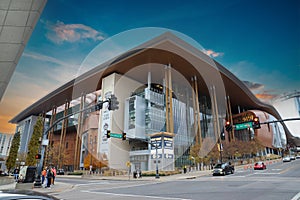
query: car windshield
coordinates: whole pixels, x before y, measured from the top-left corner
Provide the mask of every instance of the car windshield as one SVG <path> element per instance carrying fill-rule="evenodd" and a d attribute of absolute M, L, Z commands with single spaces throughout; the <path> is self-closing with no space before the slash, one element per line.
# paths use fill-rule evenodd
<path fill-rule="evenodd" d="M 225 164 L 216 164 L 214 168 L 224 168 Z"/>

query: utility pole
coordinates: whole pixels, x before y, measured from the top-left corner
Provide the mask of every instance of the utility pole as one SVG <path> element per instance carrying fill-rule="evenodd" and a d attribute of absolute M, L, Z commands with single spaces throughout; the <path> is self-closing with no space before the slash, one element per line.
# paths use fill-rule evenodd
<path fill-rule="evenodd" d="M 90 112 L 102 109 L 102 107 L 103 103 L 107 102 L 111 102 L 111 100 L 109 99 L 107 100 L 98 102 L 97 104 L 74 112 L 63 117 L 57 120 L 43 132 L 42 139 L 42 141 L 48 141 L 47 140 L 48 132 L 57 124 L 63 120 L 68 118 L 78 113 L 81 113 L 85 111 L 89 111 Z M 43 144 L 43 142 L 42 142 L 41 153 L 41 158 L 38 165 L 37 169 L 36 180 L 38 180 L 40 179 L 40 175 L 43 167 L 45 150 L 48 144 Z M 36 187 L 41 187 L 41 185 L 40 181 L 37 181 L 37 184 L 33 185 Z M 114 102 L 118 101 L 116 100 L 116 98 Z"/>
<path fill-rule="evenodd" d="M 156 174 L 155 178 L 157 179 L 161 177 L 159 177 L 158 164 L 158 144 L 156 139 L 156 146 L 155 144 L 156 154 Z"/>

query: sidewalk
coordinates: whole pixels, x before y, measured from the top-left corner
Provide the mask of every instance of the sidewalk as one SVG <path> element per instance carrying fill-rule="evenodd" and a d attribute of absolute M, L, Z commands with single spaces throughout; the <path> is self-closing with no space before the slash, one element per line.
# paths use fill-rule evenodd
<path fill-rule="evenodd" d="M 140 178 L 133 178 L 131 173 L 131 176 L 125 175 L 110 176 L 92 175 L 88 174 L 80 176 L 70 175 L 58 175 L 56 180 L 55 185 L 51 185 L 50 190 L 49 188 L 37 187 L 39 188 L 34 188 L 33 183 L 14 183 L 7 185 L 0 185 L 0 190 L 3 189 L 26 189 L 33 190 L 39 192 L 51 194 L 69 190 L 74 189 L 75 185 L 59 182 L 59 178 L 62 177 L 78 179 L 82 179 L 82 178 L 86 179 L 97 180 L 104 180 L 127 181 L 155 181 L 157 182 L 172 181 L 190 179 L 195 179 L 199 177 L 209 175 L 211 174 L 211 170 L 204 170 L 200 171 L 191 171 L 184 174 L 184 173 L 174 175 L 166 176 L 160 176 L 159 178 L 155 178 L 155 176 L 144 176 Z M 235 168 L 243 168 L 243 166 L 239 166 Z"/>
<path fill-rule="evenodd" d="M 195 179 L 199 177 L 209 175 L 211 174 L 211 170 L 204 170 L 200 171 L 191 171 L 184 174 L 184 173 L 174 175 L 166 176 L 160 176 L 159 178 L 155 178 L 155 176 L 144 176 L 140 178 L 133 178 L 131 173 L 130 177 L 127 175 L 108 176 L 94 175 L 90 175 L 88 174 L 80 176 L 64 175 L 58 175 L 56 180 L 55 185 L 51 185 L 50 189 L 41 187 L 37 188 L 33 188 L 33 183 L 12 183 L 14 184 L 0 186 L 0 189 L 31 189 L 34 191 L 51 194 L 55 193 L 59 193 L 64 191 L 71 190 L 75 187 L 75 185 L 59 182 L 59 178 L 62 177 L 78 179 L 82 179 L 82 178 L 94 180 L 104 180 L 127 181 L 153 181 L 157 182 L 172 181 L 190 179 Z M 243 166 L 237 166 L 236 169 L 241 168 L 239 169 L 243 169 Z"/>
<path fill-rule="evenodd" d="M 127 181 L 155 181 L 159 182 L 168 181 L 172 181 L 190 179 L 195 179 L 202 176 L 209 175 L 211 174 L 211 170 L 204 170 L 200 171 L 191 171 L 187 173 L 183 173 L 174 175 L 166 176 L 160 176 L 159 178 L 155 178 L 155 176 L 144 176 L 140 178 L 133 178 L 131 173 L 130 177 L 127 175 L 108 176 L 94 175 L 90 175 L 88 174 L 80 176 L 64 175 L 58 175 L 56 180 L 58 180 L 55 184 L 56 185 L 51 185 L 51 189 L 42 187 L 38 188 L 33 188 L 33 183 L 18 183 L 14 182 L 6 185 L 0 185 L 0 190 L 9 189 L 27 189 L 39 192 L 51 194 L 55 193 L 59 193 L 64 191 L 71 190 L 75 187 L 75 185 L 64 183 L 59 182 L 60 177 L 72 178 L 77 179 L 86 178 L 84 179 L 99 180 L 104 180 Z M 249 170 L 249 166 L 253 165 L 251 164 L 247 164 L 249 165 L 243 165 L 237 166 L 236 165 L 235 170 Z"/>
<path fill-rule="evenodd" d="M 168 176 L 160 176 L 160 178 L 155 178 L 155 176 L 147 176 L 140 178 L 133 178 L 132 175 L 130 177 L 123 175 L 125 176 L 107 176 L 93 175 L 73 176 L 68 176 L 70 175 L 64 176 L 57 176 L 57 180 L 59 180 L 59 177 L 76 178 L 80 179 L 82 178 L 94 180 L 105 180 L 126 181 L 171 181 L 189 179 L 193 179 L 210 174 L 211 174 L 211 170 L 206 170 L 204 171 L 195 171 L 189 172 L 185 174 L 179 174 Z M 62 183 L 58 181 L 54 184 L 56 185 L 51 185 L 51 188 L 33 188 L 34 191 L 51 194 L 56 193 L 61 193 L 59 192 L 70 190 L 74 188 L 75 186 L 71 184 Z"/>
<path fill-rule="evenodd" d="M 187 173 L 183 174 L 184 173 L 167 176 L 160 176 L 159 178 L 155 178 L 155 176 L 143 176 L 140 178 L 133 178 L 132 175 L 132 173 L 130 177 L 127 175 L 110 176 L 92 175 L 83 175 L 82 177 L 89 179 L 104 180 L 122 180 L 141 181 L 168 181 L 186 179 L 191 179 L 195 178 L 209 174 L 211 174 L 211 170 L 205 170 L 203 171 L 191 171 Z"/>

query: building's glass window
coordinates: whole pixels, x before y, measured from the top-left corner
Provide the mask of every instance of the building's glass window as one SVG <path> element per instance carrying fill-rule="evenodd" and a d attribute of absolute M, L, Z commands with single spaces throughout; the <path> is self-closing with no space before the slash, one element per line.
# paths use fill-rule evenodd
<path fill-rule="evenodd" d="M 295 96 L 296 106 L 296 107 L 298 111 L 299 117 L 300 115 L 300 96 L 296 97 Z"/>
<path fill-rule="evenodd" d="M 166 131 L 166 108 L 165 95 L 163 90 L 163 86 L 156 84 L 151 84 L 150 89 L 146 86 L 137 89 L 127 101 L 128 109 L 125 114 L 129 117 L 127 117 L 126 127 L 136 136 L 142 131 L 145 136 L 149 134 Z M 186 89 L 182 90 L 178 87 L 174 85 L 174 89 L 176 87 L 176 92 L 180 98 L 177 98 L 175 94 L 173 94 L 172 105 L 174 132 L 175 136 L 174 141 L 175 167 L 180 167 L 192 163 L 189 159 L 189 152 L 190 146 L 194 144 L 195 140 L 195 124 L 198 121 L 194 119 L 195 115 L 195 112 L 193 108 L 193 102 L 190 95 Z M 204 96 L 199 98 L 200 113 L 196 117 L 200 117 L 202 140 L 206 137 L 215 137 L 213 129 L 213 123 L 211 111 L 210 99 Z M 136 145 L 135 147 L 132 151 L 137 151 Z M 131 157 L 132 160 L 136 160 L 136 157 Z"/>

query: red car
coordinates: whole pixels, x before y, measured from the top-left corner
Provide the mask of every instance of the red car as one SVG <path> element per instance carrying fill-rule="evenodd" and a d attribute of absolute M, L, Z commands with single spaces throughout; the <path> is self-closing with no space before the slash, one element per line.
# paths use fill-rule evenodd
<path fill-rule="evenodd" d="M 255 163 L 254 168 L 254 170 L 259 170 L 259 169 L 263 170 L 266 169 L 266 165 L 264 163 L 260 161 L 260 162 Z"/>

